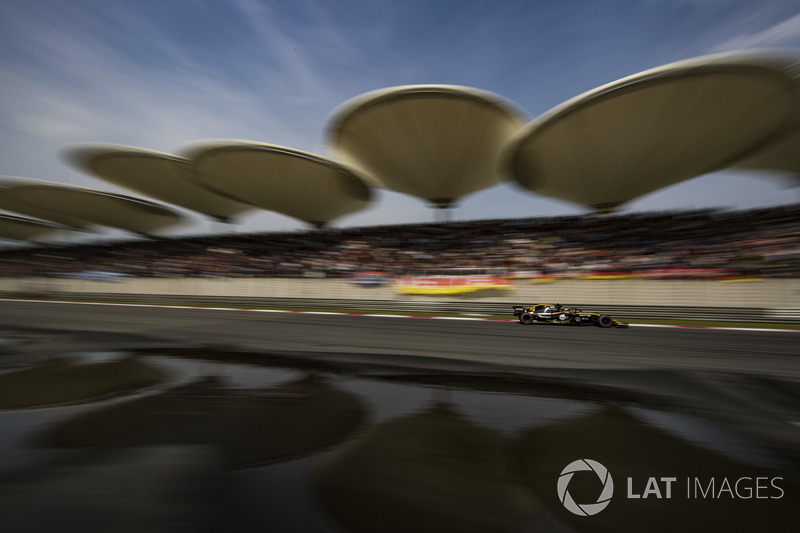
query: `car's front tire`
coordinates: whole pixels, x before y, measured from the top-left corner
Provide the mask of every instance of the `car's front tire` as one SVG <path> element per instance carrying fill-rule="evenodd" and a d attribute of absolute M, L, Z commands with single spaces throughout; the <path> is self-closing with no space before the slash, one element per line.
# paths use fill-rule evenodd
<path fill-rule="evenodd" d="M 602 315 L 597 318 L 597 320 L 596 324 L 600 327 L 604 328 L 608 328 L 612 326 L 613 324 L 613 320 L 610 316 L 606 315 Z"/>

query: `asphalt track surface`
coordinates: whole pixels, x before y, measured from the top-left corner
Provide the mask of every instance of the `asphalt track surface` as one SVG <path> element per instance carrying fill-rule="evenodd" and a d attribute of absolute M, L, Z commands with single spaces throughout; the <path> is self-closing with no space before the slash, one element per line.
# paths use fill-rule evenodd
<path fill-rule="evenodd" d="M 426 358 L 471 362 L 490 368 L 494 365 L 500 368 L 675 370 L 760 375 L 800 380 L 800 336 L 795 332 L 633 327 L 626 329 L 540 325 L 524 326 L 516 322 L 261 312 L 248 311 L 17 301 L 0 301 L 0 330 L 8 332 L 21 330 L 50 339 L 50 350 L 119 349 L 138 347 L 185 347 L 200 346 L 288 355 L 307 355 L 320 354 L 342 358 L 374 356 L 385 361 L 393 356 L 419 356 L 421 365 Z"/>

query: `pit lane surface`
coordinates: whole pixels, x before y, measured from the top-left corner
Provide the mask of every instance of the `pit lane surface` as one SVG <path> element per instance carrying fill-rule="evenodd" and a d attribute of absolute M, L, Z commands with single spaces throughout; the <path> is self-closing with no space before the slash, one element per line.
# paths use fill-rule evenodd
<path fill-rule="evenodd" d="M 0 329 L 6 331 L 25 330 L 51 339 L 50 350 L 100 349 L 117 349 L 140 346 L 200 346 L 261 351 L 276 354 L 356 354 L 381 356 L 424 356 L 494 365 L 559 369 L 661 369 L 727 372 L 800 379 L 800 357 L 797 333 L 787 332 L 654 328 L 608 329 L 541 325 L 524 326 L 515 322 L 472 321 L 362 316 L 350 316 L 103 305 L 46 302 L 0 301 Z"/>

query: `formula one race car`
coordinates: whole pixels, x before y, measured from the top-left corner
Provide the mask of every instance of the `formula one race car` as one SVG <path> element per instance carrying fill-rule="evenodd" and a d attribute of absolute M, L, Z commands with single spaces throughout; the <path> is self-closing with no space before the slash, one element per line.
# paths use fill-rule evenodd
<path fill-rule="evenodd" d="M 614 327 L 627 328 L 628 324 L 612 319 L 609 315 L 590 312 L 584 312 L 579 309 L 564 307 L 560 304 L 538 304 L 530 306 L 513 305 L 514 316 L 518 317 L 521 323 L 527 325 L 535 323 L 548 323 L 570 325 L 592 325 L 604 328 Z"/>

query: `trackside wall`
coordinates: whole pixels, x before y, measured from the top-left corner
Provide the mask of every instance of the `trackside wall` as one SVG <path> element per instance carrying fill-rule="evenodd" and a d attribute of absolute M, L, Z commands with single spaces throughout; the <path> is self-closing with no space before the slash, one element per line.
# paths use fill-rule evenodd
<path fill-rule="evenodd" d="M 406 295 L 397 293 L 392 286 L 368 287 L 354 285 L 343 279 L 226 278 L 220 279 L 187 278 L 165 279 L 142 278 L 114 281 L 44 278 L 0 278 L 0 290 L 5 293 L 26 292 L 46 292 L 69 293 L 78 296 L 82 293 L 102 293 L 121 296 L 139 294 L 189 296 L 307 298 L 357 300 L 441 301 L 529 304 L 539 302 L 555 302 L 600 305 L 695 306 L 722 307 L 800 308 L 800 279 L 767 279 L 751 281 L 685 280 L 562 280 L 546 283 L 518 282 L 510 289 L 459 295 Z"/>

